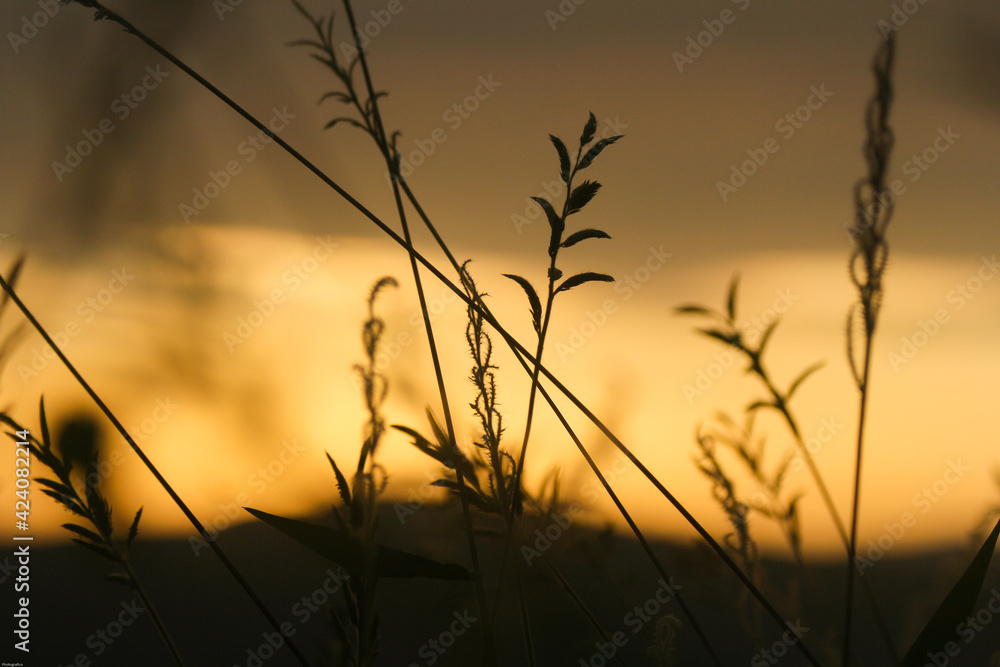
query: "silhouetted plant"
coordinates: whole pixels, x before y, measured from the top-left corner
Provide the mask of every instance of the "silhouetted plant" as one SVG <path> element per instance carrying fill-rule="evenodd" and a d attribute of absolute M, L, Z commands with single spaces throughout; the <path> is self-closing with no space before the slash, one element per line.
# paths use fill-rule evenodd
<path fill-rule="evenodd" d="M 34 481 L 42 486 L 42 493 L 52 498 L 65 509 L 89 524 L 90 528 L 71 521 L 61 526 L 74 535 L 73 542 L 94 553 L 118 568 L 118 572 L 106 575 L 108 580 L 124 585 L 136 593 L 168 649 L 175 664 L 184 665 L 182 659 L 165 626 L 133 569 L 129 559 L 131 548 L 137 536 L 142 512 L 141 507 L 135 514 L 124 541 L 115 540 L 112 518 L 112 508 L 98 488 L 101 477 L 90 473 L 88 466 L 76 471 L 73 458 L 60 456 L 52 447 L 43 399 L 39 407 L 40 440 L 6 413 L 0 413 L 0 421 L 12 429 L 7 435 L 16 442 L 26 442 L 32 458 L 49 469 L 56 479 L 35 476 Z M 74 476 L 82 478 L 82 491 Z"/>

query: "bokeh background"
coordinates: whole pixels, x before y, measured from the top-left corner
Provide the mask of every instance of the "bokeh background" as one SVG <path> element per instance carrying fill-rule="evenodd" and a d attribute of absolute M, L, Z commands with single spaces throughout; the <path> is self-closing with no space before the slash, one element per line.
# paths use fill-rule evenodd
<path fill-rule="evenodd" d="M 827 361 L 793 402 L 841 513 L 848 516 L 858 402 L 845 360 L 844 323 L 853 295 L 847 274 L 853 185 L 863 174 L 863 111 L 873 89 L 871 60 L 889 24 L 898 34 L 892 180 L 903 184 L 891 229 L 887 296 L 875 350 L 860 526 L 862 546 L 907 511 L 918 519 L 895 546 L 901 553 L 961 542 L 998 498 L 995 391 L 1000 364 L 996 160 L 1000 147 L 1000 8 L 985 1 L 926 3 L 607 2 L 412 2 L 358 4 L 377 88 L 389 91 L 382 110 L 413 169 L 408 180 L 460 259 L 465 257 L 509 328 L 527 342 L 532 336 L 522 292 L 500 274 L 517 273 L 543 284 L 548 230 L 529 201 L 559 181 L 549 132 L 573 144 L 591 111 L 602 135 L 625 133 L 588 171 L 605 186 L 576 223 L 606 229 L 615 238 L 567 250 L 565 267 L 611 273 L 619 282 L 580 289 L 558 303 L 545 362 L 620 435 L 692 512 L 720 537 L 729 529 L 693 462 L 695 429 L 720 409 L 736 414 L 760 392 L 721 348 L 692 332 L 693 321 L 672 316 L 672 307 L 692 301 L 721 307 L 729 280 L 740 274 L 739 320 L 748 324 L 784 304 L 768 362 L 783 383 L 817 360 Z M 280 514 L 306 513 L 331 502 L 336 494 L 323 450 L 350 468 L 356 459 L 365 414 L 351 366 L 362 359 L 360 332 L 367 289 L 384 274 L 401 280 L 377 305 L 388 324 L 383 369 L 390 381 L 388 420 L 426 430 L 425 406 L 440 410 L 405 253 L 276 146 L 254 146 L 252 127 L 138 40 L 80 8 L 21 1 L 3 3 L 0 258 L 5 268 L 25 252 L 20 294 L 181 494 L 208 525 L 230 526 L 233 505 L 251 505 Z M 307 36 L 310 28 L 288 3 L 121 1 L 114 6 L 262 120 L 281 118 L 281 135 L 391 225 L 396 218 L 382 163 L 369 138 L 346 126 L 322 129 L 342 109 L 316 100 L 337 85 L 320 65 L 287 42 Z M 31 331 L 8 358 L 2 378 L 2 404 L 34 428 L 41 394 L 55 425 L 94 407 Z M 185 536 L 191 528 L 120 439 L 101 419 L 103 459 L 111 464 L 103 487 L 124 516 L 142 504 L 146 535 Z M 462 437 L 473 436 L 461 307 L 439 283 L 426 282 Z M 530 488 L 558 467 L 564 494 L 584 495 L 593 479 L 549 415 L 541 414 L 529 458 Z M 617 466 L 621 495 L 647 530 L 688 541 L 694 533 L 631 466 Z M 395 433 L 379 452 L 391 478 L 390 497 L 430 499 L 437 468 Z M 805 469 L 788 478 L 789 490 L 802 490 L 804 547 L 811 557 L 832 557 L 840 547 Z M 511 448 L 520 443 L 528 382 L 502 354 L 500 389 Z M 61 540 L 62 512 L 40 497 L 31 514 L 37 539 Z M 769 139 L 779 147 L 733 191 L 719 189 Z M 573 414 L 602 468 L 615 469 L 617 453 Z M 761 420 L 775 464 L 791 442 L 779 422 Z M 756 532 L 764 549 L 783 554 L 779 533 L 760 520 Z M 616 520 L 609 503 L 597 501 L 584 519 L 596 525 Z M 233 162 L 239 170 L 219 189 L 210 183 Z M 418 246 L 437 259 L 427 233 L 417 233 Z M 248 318 L 261 323 L 243 340 L 238 328 Z M 10 331 L 21 319 L 8 311 L 2 326 Z M 330 3 L 307 2 L 313 12 L 329 13 Z"/>

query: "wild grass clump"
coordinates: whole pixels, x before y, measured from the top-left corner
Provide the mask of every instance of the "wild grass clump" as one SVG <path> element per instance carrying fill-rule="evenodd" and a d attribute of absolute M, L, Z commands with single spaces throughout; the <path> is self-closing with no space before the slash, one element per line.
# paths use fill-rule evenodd
<path fill-rule="evenodd" d="M 314 17 L 296 0 L 291 5 L 308 21 L 315 37 L 296 41 L 333 75 L 337 89 L 322 95 L 320 102 L 334 101 L 348 107 L 325 127 L 350 126 L 370 135 L 385 162 L 398 219 L 398 232 L 207 80 L 120 15 L 95 0 L 75 0 L 100 18 L 114 21 L 183 70 L 274 141 L 378 227 L 407 253 L 433 365 L 436 395 L 428 401 L 426 427 L 392 425 L 442 468 L 437 484 L 460 511 L 468 565 L 441 562 L 379 543 L 378 508 L 390 472 L 380 446 L 388 427 L 383 407 L 389 384 L 375 363 L 386 326 L 375 309 L 377 297 L 396 280 L 383 277 L 370 290 L 362 332 L 365 360 L 353 369 L 361 378 L 366 420 L 357 464 L 350 476 L 327 454 L 337 491 L 331 527 L 246 508 L 252 515 L 341 567 L 348 581 L 332 611 L 341 664 L 372 667 L 389 639 L 381 635 L 379 584 L 382 579 L 431 579 L 468 584 L 480 618 L 481 664 L 540 664 L 539 618 L 528 593 L 533 584 L 559 590 L 574 611 L 574 636 L 555 636 L 545 646 L 622 646 L 603 606 L 618 611 L 615 597 L 594 598 L 565 573 L 559 548 L 543 554 L 531 549 L 530 535 L 556 521 L 566 521 L 566 504 L 556 475 L 532 493 L 523 482 L 537 405 L 544 401 L 610 497 L 661 581 L 672 581 L 670 572 L 586 447 L 555 399 L 562 396 L 594 426 L 688 522 L 741 589 L 742 603 L 729 617 L 743 612 L 752 646 L 761 647 L 770 631 L 785 635 L 794 627 L 787 613 L 812 612 L 825 601 L 808 599 L 810 609 L 774 605 L 752 531 L 754 515 L 776 522 L 801 573 L 804 569 L 798 496 L 784 487 L 790 464 L 802 458 L 844 544 L 848 574 L 840 656 L 844 665 L 857 662 L 851 643 L 864 427 L 869 394 L 871 350 L 884 292 L 884 272 L 888 254 L 886 229 L 893 210 L 882 199 L 893 139 L 889 123 L 895 43 L 891 35 L 880 48 L 875 62 L 876 92 L 867 111 L 865 154 L 869 173 L 855 188 L 856 225 L 849 269 L 859 298 L 848 316 L 847 351 L 860 402 L 852 510 L 849 532 L 840 519 L 826 485 L 804 441 L 791 403 L 802 384 L 821 364 L 812 365 L 787 382 L 773 377 L 764 358 L 777 321 L 755 338 L 738 326 L 736 279 L 731 282 L 723 311 L 690 304 L 676 312 L 709 321 L 699 332 L 723 344 L 740 357 L 763 395 L 742 409 L 742 422 L 724 412 L 697 433 L 697 467 L 706 477 L 733 530 L 719 542 L 612 430 L 545 366 L 543 359 L 557 296 L 588 283 L 613 282 L 611 275 L 595 271 L 568 272 L 564 252 L 583 241 L 611 239 L 609 233 L 592 226 L 570 231 L 570 223 L 600 191 L 600 182 L 577 179 L 619 136 L 596 139 L 596 117 L 591 112 L 572 154 L 562 140 L 550 134 L 566 196 L 560 203 L 535 196 L 550 226 L 541 280 L 503 273 L 523 290 L 534 339 L 523 345 L 495 316 L 466 263 L 460 264 L 400 171 L 399 132 L 388 132 L 378 102 L 386 93 L 375 88 L 350 1 L 343 0 L 348 26 L 355 39 L 354 55 L 343 63 L 334 46 L 334 17 Z M 117 579 L 140 591 L 128 560 L 141 512 L 137 513 L 124 543 L 113 537 L 110 508 L 97 489 L 74 480 L 73 463 L 51 451 L 43 408 L 41 440 L 31 439 L 32 453 L 55 474 L 55 479 L 37 479 L 48 495 L 91 525 L 66 524 L 78 543 L 115 564 L 123 574 Z M 677 585 L 668 599 L 669 610 L 649 624 L 651 638 L 642 652 L 649 664 L 724 664 L 720 656 L 733 640 L 731 626 L 705 622 L 704 607 L 689 604 Z M 463 384 L 477 429 L 469 453 L 458 447 L 450 378 L 445 377 L 423 285 L 428 278 L 441 282 L 466 304 L 465 340 L 472 366 Z M 916 665 L 953 636 L 955 625 L 974 605 L 1000 531 L 999 522 L 901 662 L 866 577 L 859 580 L 892 664 Z M 511 348 L 514 370 L 530 377 L 520 448 L 509 447 L 494 340 Z M 17 296 L 8 282 L 0 278 L 1 285 L 204 538 L 208 533 Z M 755 428 L 755 418 L 766 411 L 778 416 L 794 445 L 774 464 Z M 415 213 L 451 266 L 440 269 L 415 247 L 409 223 Z M 725 449 L 759 488 L 764 502 L 745 497 L 720 451 Z M 208 543 L 276 631 L 279 624 L 212 539 Z M 496 641 L 508 606 L 516 602 L 520 641 Z M 807 638 L 797 637 L 787 648 L 812 665 L 821 665 Z M 677 656 L 677 647 L 698 642 L 691 655 Z M 285 642 L 302 665 L 310 664 L 290 640 Z M 618 650 L 604 657 L 625 663 Z M 10 427 L 23 431 L 12 418 L 3 418 Z"/>
<path fill-rule="evenodd" d="M 0 413 L 0 421 L 13 430 L 7 435 L 16 442 L 26 442 L 32 458 L 49 469 L 56 479 L 35 476 L 33 481 L 42 486 L 42 493 L 52 498 L 67 511 L 83 520 L 89 527 L 71 521 L 61 526 L 73 535 L 72 541 L 99 556 L 116 567 L 119 571 L 106 576 L 107 580 L 121 584 L 135 592 L 177 665 L 184 664 L 176 647 L 145 589 L 136 574 L 129 559 L 131 548 L 137 536 L 143 508 L 137 510 L 123 541 L 115 538 L 112 517 L 112 508 L 99 489 L 101 476 L 94 474 L 97 454 L 96 450 L 91 452 L 89 464 L 78 469 L 73 459 L 64 451 L 61 456 L 53 449 L 43 400 L 39 406 L 40 440 L 6 413 Z"/>

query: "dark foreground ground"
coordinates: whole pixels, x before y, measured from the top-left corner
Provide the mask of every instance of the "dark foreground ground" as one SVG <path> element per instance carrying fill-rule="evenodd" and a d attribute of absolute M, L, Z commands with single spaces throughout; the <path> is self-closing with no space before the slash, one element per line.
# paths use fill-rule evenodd
<path fill-rule="evenodd" d="M 704 549 L 659 542 L 654 545 L 673 578 L 663 583 L 634 540 L 581 530 L 560 539 L 532 563 L 526 589 L 539 665 L 711 665 L 675 598 L 663 603 L 677 589 L 726 665 L 800 665 L 806 662 L 782 638 L 782 629 L 759 614 L 715 556 Z M 103 665 L 149 667 L 174 664 L 131 590 L 103 580 L 105 562 L 67 541 L 67 546 L 33 549 L 31 561 L 30 655 L 12 649 L 13 572 L 4 571 L 4 633 L 0 663 L 40 667 Z M 196 554 L 187 540 L 156 541 L 139 539 L 133 550 L 134 561 L 188 666 L 267 667 L 298 664 L 285 647 L 273 652 L 268 642 L 278 643 L 267 624 L 207 548 Z M 237 526 L 218 538 L 222 547 L 265 600 L 274 615 L 294 631 L 292 637 L 316 667 L 335 664 L 332 624 L 321 602 L 342 583 L 337 568 L 263 524 Z M 482 623 L 471 584 L 415 580 L 385 580 L 380 586 L 382 652 L 380 666 L 479 665 Z M 970 558 L 956 551 L 893 558 L 891 553 L 865 572 L 884 610 L 897 646 L 908 645 Z M 844 571 L 840 564 L 813 566 L 804 576 L 793 566 L 779 562 L 765 562 L 768 594 L 824 664 L 837 664 L 836 641 L 841 632 Z M 418 535 L 419 548 L 409 548 L 444 560 L 465 561 L 455 517 L 427 507 L 402 528 L 390 510 L 380 524 L 384 543 L 400 545 Z M 927 657 L 927 666 L 988 666 L 1000 647 L 1000 616 L 988 609 L 991 596 L 1000 601 L 1000 568 L 994 567 L 979 599 L 978 631 L 967 626 L 957 642 L 958 654 Z M 495 629 L 504 665 L 525 665 L 514 597 L 508 594 Z M 619 646 L 612 661 L 601 654 L 611 653 L 558 584 L 543 576 L 547 558 L 556 565 Z M 857 665 L 891 664 L 864 609 L 857 625 Z M 495 572 L 497 563 L 490 560 L 487 569 Z"/>

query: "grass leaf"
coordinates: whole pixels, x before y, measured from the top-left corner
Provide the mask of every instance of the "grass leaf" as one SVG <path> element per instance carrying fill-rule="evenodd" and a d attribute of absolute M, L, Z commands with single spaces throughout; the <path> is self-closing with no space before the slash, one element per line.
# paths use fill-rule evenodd
<path fill-rule="evenodd" d="M 138 528 L 143 509 L 140 507 L 136 514 L 130 527 L 127 536 L 125 546 L 126 553 L 129 551 L 138 533 Z"/>
<path fill-rule="evenodd" d="M 533 327 L 536 333 L 540 333 L 541 327 L 541 315 L 542 308 L 540 300 L 536 292 L 530 282 L 526 279 L 520 276 L 513 274 L 502 274 L 506 277 L 514 281 L 520 285 L 524 291 L 529 301 Z"/>
<path fill-rule="evenodd" d="M 43 493 L 51 497 L 68 510 L 77 515 L 84 517 L 88 516 L 81 506 L 74 501 L 71 496 L 58 493 L 49 489 L 42 489 Z"/>
<path fill-rule="evenodd" d="M 400 431 L 413 438 L 412 444 L 421 451 L 448 467 L 454 466 L 445 463 L 446 457 L 439 447 L 413 429 L 402 425 L 394 425 L 391 427 Z"/>
<path fill-rule="evenodd" d="M 705 329 L 699 328 L 695 330 L 704 335 L 717 340 L 727 345 L 737 346 L 739 342 L 738 334 L 729 334 L 717 329 Z"/>
<path fill-rule="evenodd" d="M 346 479 L 339 469 L 334 461 L 328 452 L 326 452 L 327 458 L 333 469 L 336 479 L 337 488 L 342 499 L 347 506 L 351 506 L 351 491 Z"/>
<path fill-rule="evenodd" d="M 581 160 L 577 168 L 579 171 L 589 166 L 598 155 L 608 146 L 614 143 L 624 135 L 615 136 L 600 140 L 590 149 L 587 152 Z"/>
<path fill-rule="evenodd" d="M 354 576 L 361 574 L 364 558 L 361 547 L 350 534 L 327 527 L 278 516 L 250 508 L 244 508 L 249 513 L 306 547 L 341 566 Z M 452 580 L 472 580 L 472 575 L 467 569 L 455 564 L 445 564 L 420 556 L 375 544 L 375 567 L 378 577 L 412 578 L 419 577 Z"/>
<path fill-rule="evenodd" d="M 119 563 L 119 559 L 106 547 L 99 544 L 95 544 L 86 540 L 79 538 L 73 538 L 72 541 L 96 553 L 106 560 L 117 565 Z"/>
<path fill-rule="evenodd" d="M 76 524 L 67 523 L 62 525 L 63 528 L 75 533 L 95 543 L 99 544 L 103 544 L 103 537 L 84 527 Z"/>
<path fill-rule="evenodd" d="M 591 201 L 602 185 L 597 182 L 586 180 L 579 186 L 574 189 L 568 201 L 567 208 L 567 215 L 575 213 L 581 210 L 585 205 Z"/>
<path fill-rule="evenodd" d="M 68 486 L 59 482 L 45 478 L 39 478 L 35 477 L 34 481 L 39 484 L 50 488 L 55 492 L 59 494 L 70 496 L 73 494 L 73 490 Z"/>
<path fill-rule="evenodd" d="M 730 322 L 735 321 L 736 317 L 736 302 L 739 279 L 739 274 L 735 274 L 731 282 L 728 290 L 727 303 L 727 312 Z"/>
<path fill-rule="evenodd" d="M 550 134 L 549 137 L 556 149 L 559 157 L 560 165 L 560 174 L 564 183 L 569 183 L 570 168 L 570 160 L 567 149 L 562 141 L 557 137 Z"/>
<path fill-rule="evenodd" d="M 686 315 L 690 314 L 697 315 L 711 315 L 711 311 L 707 308 L 697 305 L 690 304 L 677 307 L 674 308 L 674 315 Z"/>
<path fill-rule="evenodd" d="M 566 248 L 570 247 L 584 240 L 592 238 L 605 239 L 611 239 L 610 235 L 603 231 L 595 229 L 585 229 L 572 233 L 566 240 L 562 242 L 561 247 Z"/>
<path fill-rule="evenodd" d="M 40 415 L 40 426 L 42 434 L 42 448 L 46 451 L 51 451 L 51 441 L 45 412 L 44 401 L 44 396 L 40 400 L 40 405 L 39 409 Z"/>
<path fill-rule="evenodd" d="M 758 356 L 762 355 L 766 345 L 777 326 L 780 321 L 781 320 L 777 319 L 772 322 L 768 326 L 764 331 L 757 349 L 757 354 Z"/>
<path fill-rule="evenodd" d="M 278 516 L 255 509 L 244 507 L 251 515 L 278 530 L 295 541 L 346 569 L 353 575 L 358 574 L 361 570 L 363 562 L 362 548 L 349 532 Z"/>
<path fill-rule="evenodd" d="M 134 582 L 126 576 L 116 572 L 105 575 L 105 579 L 108 581 L 120 584 L 125 586 L 132 590 L 136 590 Z"/>
<path fill-rule="evenodd" d="M 1000 520 L 978 552 L 971 563 L 942 602 L 900 663 L 900 667 L 920 667 L 924 664 L 929 653 L 944 651 L 945 644 L 955 639 L 957 626 L 967 618 L 973 610 L 988 569 L 1000 532 Z"/>
<path fill-rule="evenodd" d="M 562 234 L 565 228 L 565 223 L 556 212 L 549 201 L 541 197 L 536 196 L 531 198 L 544 210 L 550 225 L 551 233 L 549 249 L 549 255 L 554 257 L 558 250 L 559 244 L 561 242 Z"/>
<path fill-rule="evenodd" d="M 602 282 L 614 282 L 614 278 L 606 274 L 591 272 L 584 272 L 586 273 L 577 274 L 566 279 L 555 291 L 557 293 L 567 291 L 584 283 L 597 281 Z"/>
<path fill-rule="evenodd" d="M 806 378 L 824 366 L 825 362 L 821 361 L 812 365 L 803 371 L 793 382 L 786 393 L 785 400 L 790 400 L 793 394 Z"/>
<path fill-rule="evenodd" d="M 580 139 L 580 146 L 582 147 L 589 143 L 593 138 L 596 132 L 597 124 L 596 118 L 592 112 L 591 112 Z"/>

